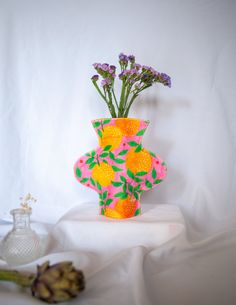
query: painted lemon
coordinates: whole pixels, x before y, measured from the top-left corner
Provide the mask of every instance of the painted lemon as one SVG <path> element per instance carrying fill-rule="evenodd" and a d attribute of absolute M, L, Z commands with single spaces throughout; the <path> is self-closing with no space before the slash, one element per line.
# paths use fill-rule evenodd
<path fill-rule="evenodd" d="M 111 165 L 108 164 L 104 162 L 95 165 L 92 171 L 92 178 L 100 184 L 101 186 L 106 187 L 110 185 L 112 180 L 114 180 L 115 176 L 115 173 L 111 166 Z"/>
<path fill-rule="evenodd" d="M 136 135 L 139 130 L 140 126 L 140 120 L 136 119 L 131 119 L 127 118 L 123 119 L 124 118 L 118 118 L 115 123 L 117 127 L 119 127 L 123 134 L 123 135 L 127 136 L 131 136 Z"/>
<path fill-rule="evenodd" d="M 106 208 L 105 211 L 104 215 L 107 217 L 119 219 L 123 218 L 125 218 L 121 216 L 123 215 L 121 215 L 116 211 L 115 210 L 110 208 Z"/>
<path fill-rule="evenodd" d="M 111 148 L 108 150 L 114 150 L 119 147 L 122 140 L 123 135 L 121 129 L 115 126 L 107 126 L 103 129 L 101 138 L 99 138 L 99 145 L 103 148 L 104 148 L 109 145 L 111 145 Z"/>
<path fill-rule="evenodd" d="M 136 199 L 133 199 L 129 197 L 128 198 L 121 200 L 118 201 L 115 206 L 115 210 L 120 214 L 124 217 L 122 218 L 128 218 L 134 216 L 135 214 L 137 203 Z"/>
<path fill-rule="evenodd" d="M 149 172 L 152 166 L 152 158 L 150 154 L 147 150 L 143 148 L 141 151 L 137 152 L 135 152 L 135 148 L 133 149 L 132 149 L 127 153 L 126 160 L 126 168 L 130 170 L 131 172 L 135 174 L 138 172 Z"/>

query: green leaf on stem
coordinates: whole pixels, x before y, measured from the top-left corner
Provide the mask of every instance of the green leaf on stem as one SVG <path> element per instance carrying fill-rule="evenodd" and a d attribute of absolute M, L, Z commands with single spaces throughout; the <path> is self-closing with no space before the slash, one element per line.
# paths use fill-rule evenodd
<path fill-rule="evenodd" d="M 136 135 L 137 136 L 141 136 L 145 133 L 146 129 L 143 129 L 139 131 Z"/>
<path fill-rule="evenodd" d="M 96 128 L 100 126 L 101 124 L 102 123 L 98 121 L 93 123 L 94 128 Z"/>
<path fill-rule="evenodd" d="M 124 150 L 120 151 L 121 152 L 117 155 L 121 155 L 119 156 L 124 155 L 128 152 L 128 151 L 129 150 Z"/>
<path fill-rule="evenodd" d="M 133 193 L 133 194 L 136 200 L 139 200 L 139 194 L 136 192 Z"/>
<path fill-rule="evenodd" d="M 99 203 L 100 206 L 103 206 L 104 205 L 104 201 L 102 200 L 100 200 Z"/>
<path fill-rule="evenodd" d="M 154 184 L 158 184 L 163 181 L 160 179 L 158 179 L 154 181 Z"/>
<path fill-rule="evenodd" d="M 92 162 L 89 166 L 90 171 L 92 168 L 93 170 L 93 168 L 97 163 L 96 162 Z"/>
<path fill-rule="evenodd" d="M 82 174 L 81 170 L 77 167 L 76 170 L 76 175 L 79 179 L 80 178 Z"/>
<path fill-rule="evenodd" d="M 100 154 L 101 155 L 99 156 L 103 158 L 108 156 L 110 154 L 108 152 L 104 152 Z"/>
<path fill-rule="evenodd" d="M 105 204 L 107 206 L 111 204 L 113 200 L 111 198 L 107 199 L 107 200 Z"/>
<path fill-rule="evenodd" d="M 120 187 L 123 183 L 121 182 L 116 182 L 112 181 L 112 185 L 116 187 Z"/>
<path fill-rule="evenodd" d="M 114 159 L 115 162 L 119 164 L 121 164 L 125 163 L 125 160 L 118 158 Z"/>
<path fill-rule="evenodd" d="M 152 183 L 148 180 L 146 180 L 145 183 L 146 187 L 151 188 L 152 188 Z"/>
<path fill-rule="evenodd" d="M 90 179 L 88 178 L 83 178 L 79 181 L 82 183 L 84 183 L 88 181 Z"/>
<path fill-rule="evenodd" d="M 106 151 L 109 151 L 112 146 L 113 145 L 109 145 L 105 146 L 106 147 L 102 150 Z"/>
<path fill-rule="evenodd" d="M 105 191 L 102 196 L 103 200 L 105 200 L 107 196 L 108 192 L 109 191 Z"/>
<path fill-rule="evenodd" d="M 134 141 L 129 141 L 131 142 L 127 142 L 128 145 L 132 147 L 135 147 L 139 145 L 138 143 Z"/>
<path fill-rule="evenodd" d="M 121 175 L 120 178 L 120 180 L 126 183 L 126 178 L 125 177 Z"/>
<path fill-rule="evenodd" d="M 134 179 L 134 177 L 135 177 L 133 173 L 128 169 L 127 171 L 127 175 L 132 179 Z"/>
<path fill-rule="evenodd" d="M 136 153 L 141 151 L 142 149 L 142 145 L 140 143 L 135 150 Z"/>
<path fill-rule="evenodd" d="M 157 173 L 155 169 L 156 168 L 153 168 L 152 173 L 152 178 L 155 179 L 156 179 Z"/>
<path fill-rule="evenodd" d="M 132 185 L 128 184 L 128 189 L 130 193 L 132 193 L 134 189 Z"/>
<path fill-rule="evenodd" d="M 101 210 L 101 215 L 104 215 L 105 213 L 105 209 L 103 207 Z"/>
<path fill-rule="evenodd" d="M 91 177 L 90 176 L 90 181 L 93 186 L 95 186 L 95 182 L 93 178 Z"/>
<path fill-rule="evenodd" d="M 94 161 L 94 158 L 92 156 L 90 159 L 89 157 L 85 163 L 88 164 L 89 164 Z"/>
<path fill-rule="evenodd" d="M 139 207 L 135 212 L 135 216 L 139 215 L 141 213 L 141 209 Z"/>
<path fill-rule="evenodd" d="M 144 181 L 143 180 L 137 177 L 134 177 L 134 181 L 139 183 L 140 182 Z"/>
<path fill-rule="evenodd" d="M 115 155 L 111 152 L 109 152 L 109 155 L 112 160 L 115 160 Z"/>
<path fill-rule="evenodd" d="M 110 123 L 111 119 L 107 119 L 103 120 L 103 123 L 104 125 Z"/>
<path fill-rule="evenodd" d="M 143 176 L 147 174 L 147 172 L 141 171 L 139 172 L 138 173 L 137 171 L 136 176 Z"/>
<path fill-rule="evenodd" d="M 102 188 L 99 182 L 95 183 L 97 184 L 97 188 L 98 190 L 102 190 Z"/>
<path fill-rule="evenodd" d="M 128 194 L 123 192 L 118 192 L 120 193 L 116 193 L 114 196 L 114 197 L 124 199 L 128 197 Z"/>
<path fill-rule="evenodd" d="M 99 137 L 102 138 L 102 132 L 99 128 L 97 131 Z"/>
<path fill-rule="evenodd" d="M 123 171 L 124 170 L 115 166 L 112 166 L 112 167 L 115 172 Z"/>

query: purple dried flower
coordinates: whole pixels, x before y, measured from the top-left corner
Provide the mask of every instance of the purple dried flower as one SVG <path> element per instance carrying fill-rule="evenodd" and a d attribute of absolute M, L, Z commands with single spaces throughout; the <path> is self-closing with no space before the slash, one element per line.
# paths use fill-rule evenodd
<path fill-rule="evenodd" d="M 106 78 L 101 81 L 101 85 L 104 87 L 109 86 L 111 84 L 111 80 L 108 78 Z"/>
<path fill-rule="evenodd" d="M 96 82 L 97 80 L 98 82 L 99 76 L 97 75 L 93 75 L 91 78 L 91 80 Z"/>
<path fill-rule="evenodd" d="M 106 63 L 104 63 L 101 65 L 101 69 L 106 72 L 107 71 L 109 70 L 109 65 Z"/>
<path fill-rule="evenodd" d="M 141 65 L 140 64 L 135 63 L 133 67 L 138 71 L 139 69 L 140 71 Z"/>
<path fill-rule="evenodd" d="M 160 82 L 164 85 L 170 87 L 171 87 L 171 79 L 167 74 L 163 73 L 162 72 L 159 76 Z"/>
<path fill-rule="evenodd" d="M 127 64 L 128 62 L 128 56 L 123 53 L 120 53 L 119 57 L 119 61 L 122 63 Z"/>
<path fill-rule="evenodd" d="M 135 56 L 133 55 L 129 55 L 128 58 L 131 63 L 135 63 Z"/>

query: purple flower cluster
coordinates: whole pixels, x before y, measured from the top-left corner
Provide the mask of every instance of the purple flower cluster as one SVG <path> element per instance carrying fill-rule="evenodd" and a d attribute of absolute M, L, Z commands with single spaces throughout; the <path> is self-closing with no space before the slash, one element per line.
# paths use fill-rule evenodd
<path fill-rule="evenodd" d="M 123 53 L 119 53 L 119 63 L 121 71 L 118 76 L 122 83 L 122 87 L 119 101 L 116 97 L 115 93 L 114 84 L 116 76 L 116 68 L 114 65 L 110 65 L 106 63 L 98 63 L 92 64 L 98 74 L 93 75 L 91 79 L 94 85 L 103 99 L 104 99 L 108 106 L 111 113 L 112 117 L 127 117 L 130 107 L 141 91 L 151 86 L 155 83 L 160 83 L 166 86 L 171 87 L 171 78 L 167 74 L 158 72 L 153 68 L 149 66 L 141 65 L 135 62 L 135 56 L 131 55 L 126 55 Z M 101 82 L 100 84 L 103 89 L 103 93 L 100 89 L 97 82 L 101 76 Z"/>
<path fill-rule="evenodd" d="M 106 63 L 100 64 L 102 63 L 94 63 L 93 66 L 97 72 L 99 75 L 96 75 L 92 76 L 92 78 L 91 78 L 93 82 L 97 82 L 99 78 L 99 76 L 100 75 L 102 78 L 102 79 L 101 83 L 102 87 L 109 87 L 113 83 L 116 76 L 115 71 L 116 73 L 116 68 L 114 65 L 110 65 Z"/>

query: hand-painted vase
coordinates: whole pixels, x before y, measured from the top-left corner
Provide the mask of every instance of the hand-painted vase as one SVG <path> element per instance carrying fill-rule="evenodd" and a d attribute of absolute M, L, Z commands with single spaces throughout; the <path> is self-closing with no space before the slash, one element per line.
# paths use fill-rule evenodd
<path fill-rule="evenodd" d="M 113 218 L 127 218 L 139 215 L 141 213 L 140 198 L 142 193 L 156 187 L 164 178 L 166 174 L 166 165 L 159 157 L 142 146 L 142 137 L 150 121 L 130 118 L 112 118 L 110 119 L 99 119 L 92 121 L 93 127 L 95 128 L 99 141 L 99 147 L 87 153 L 78 159 L 74 167 L 75 176 L 80 183 L 95 190 L 99 195 L 100 214 Z"/>

